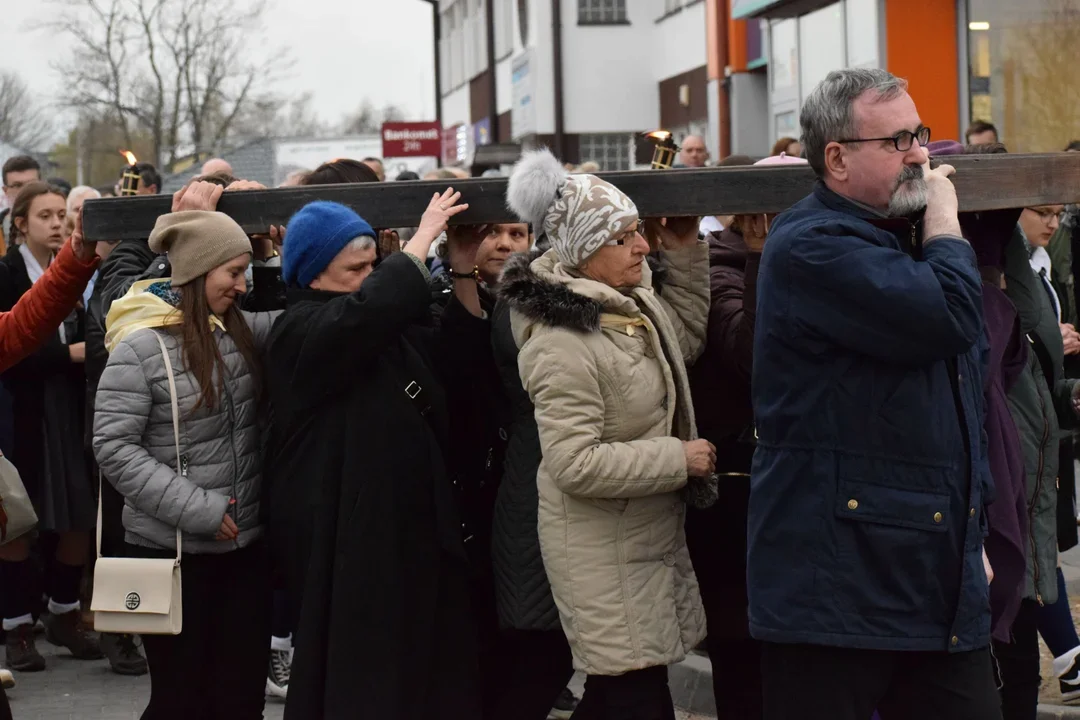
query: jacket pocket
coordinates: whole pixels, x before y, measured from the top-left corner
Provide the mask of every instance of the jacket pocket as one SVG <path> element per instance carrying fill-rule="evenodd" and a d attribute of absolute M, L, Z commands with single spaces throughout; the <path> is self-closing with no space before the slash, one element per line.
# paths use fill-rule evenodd
<path fill-rule="evenodd" d="M 944 568 L 954 567 L 957 557 L 947 530 L 950 524 L 948 495 L 938 492 L 895 488 L 839 477 L 834 510 L 835 526 L 831 533 L 836 542 L 834 558 L 826 563 L 821 575 L 837 605 L 853 615 L 845 623 L 847 633 L 897 635 L 914 632 L 913 628 L 947 623 L 948 609 L 955 600 L 958 584 Z M 887 620 L 885 625 L 874 625 Z"/>
<path fill-rule="evenodd" d="M 855 480 L 839 479 L 835 511 L 837 517 L 862 522 L 882 524 L 941 533 L 946 531 L 950 519 L 948 515 L 949 499 L 948 494 L 923 491 L 915 491 L 877 485 Z"/>

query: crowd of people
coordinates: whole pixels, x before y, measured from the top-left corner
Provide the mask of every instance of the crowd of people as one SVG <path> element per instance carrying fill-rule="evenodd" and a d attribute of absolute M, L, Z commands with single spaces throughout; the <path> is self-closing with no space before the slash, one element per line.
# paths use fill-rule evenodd
<path fill-rule="evenodd" d="M 509 176 L 506 201 L 520 222 L 470 227 L 453 222 L 469 206 L 452 186 L 432 196 L 414 228 L 374 228 L 352 207 L 311 201 L 283 225 L 252 236 L 216 207 L 223 194 L 261 188 L 211 159 L 142 240 L 88 243 L 82 235 L 82 204 L 101 192 L 46 183 L 30 157 L 5 163 L 4 257 L 0 258 L 0 368 L 13 422 L 1 430 L 39 519 L 38 530 L 0 545 L 0 610 L 10 671 L 47 671 L 36 630 L 80 660 L 107 658 L 116 673 L 151 676 L 145 718 L 262 718 L 267 694 L 285 699 L 285 718 L 675 720 L 667 670 L 697 648 L 708 650 L 719 718 L 785 720 L 1035 719 L 1040 683 L 1038 634 L 1051 649 L 1064 700 L 1080 700 L 1080 647 L 1057 557 L 1078 542 L 1071 429 L 1080 423 L 1080 338 L 1072 252 L 1080 210 L 1059 205 L 960 214 L 949 156 L 1006 152 L 992 127 L 973 127 L 965 143 L 932 140 L 903 81 L 881 70 L 834 71 L 804 101 L 800 139 L 783 138 L 759 165 L 809 164 L 819 179 L 812 194 L 781 214 L 642 219 L 633 200 L 589 167 L 568 167 L 545 150 L 525 154 Z M 97 557 L 180 558 L 184 626 L 178 634 L 95 634 L 84 613 Z M 286 179 L 288 186 L 386 181 L 381 161 L 336 160 Z M 680 164 L 700 168 L 709 161 L 703 140 L 684 139 Z M 158 193 L 162 180 L 152 166 L 134 167 L 140 193 Z M 587 676 L 580 701 L 566 688 L 575 670 Z M 754 164 L 752 157 L 730 157 L 721 166 Z M 458 180 L 449 168 L 429 179 Z"/>

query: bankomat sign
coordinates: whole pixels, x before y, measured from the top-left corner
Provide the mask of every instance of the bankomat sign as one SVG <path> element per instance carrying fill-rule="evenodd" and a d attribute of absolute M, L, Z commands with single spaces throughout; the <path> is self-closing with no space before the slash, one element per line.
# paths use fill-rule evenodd
<path fill-rule="evenodd" d="M 442 133 L 439 124 L 435 122 L 389 122 L 383 124 L 382 129 L 383 157 L 440 157 L 442 153 Z"/>

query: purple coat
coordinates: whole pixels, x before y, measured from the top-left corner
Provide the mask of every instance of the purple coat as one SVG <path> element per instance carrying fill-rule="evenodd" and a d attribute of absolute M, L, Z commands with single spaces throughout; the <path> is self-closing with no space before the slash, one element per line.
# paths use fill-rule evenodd
<path fill-rule="evenodd" d="M 990 588 L 991 614 L 991 632 L 995 640 L 1010 642 L 1010 630 L 1019 608 L 1026 574 L 1027 518 L 1025 471 L 1019 434 L 1008 406 L 1007 392 L 1014 385 L 1027 364 L 1027 347 L 1022 338 L 1016 308 L 998 287 L 983 285 L 983 304 L 987 331 L 990 341 L 989 367 L 984 379 L 986 407 L 985 429 L 988 443 L 987 456 L 996 491 L 995 501 L 987 507 L 989 534 L 983 543 L 995 575 Z"/>
<path fill-rule="evenodd" d="M 988 444 L 987 457 L 995 488 L 995 500 L 987 507 L 988 535 L 983 544 L 995 576 L 990 588 L 991 632 L 994 640 L 1011 642 L 1011 628 L 1021 602 L 1026 576 L 1028 538 L 1029 534 L 1024 459 L 1019 433 L 1008 405 L 1007 394 L 1027 365 L 1027 345 L 1022 334 L 1016 308 L 1000 288 L 984 283 L 983 302 L 986 330 L 990 343 L 988 367 L 984 380 L 986 411 L 984 426 Z M 962 213 L 959 217 L 964 236 L 972 244 L 979 266 L 1003 269 L 1005 244 L 1010 240 L 1021 210 L 1012 209 L 978 213 Z M 931 142 L 928 148 L 932 156 L 962 155 L 965 147 L 954 141 Z"/>

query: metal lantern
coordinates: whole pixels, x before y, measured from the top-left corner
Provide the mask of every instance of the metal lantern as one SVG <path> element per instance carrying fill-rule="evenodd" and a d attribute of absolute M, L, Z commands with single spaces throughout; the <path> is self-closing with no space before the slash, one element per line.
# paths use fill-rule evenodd
<path fill-rule="evenodd" d="M 133 196 L 137 194 L 140 178 L 135 166 L 137 162 L 136 156 L 130 151 L 121 150 L 120 154 L 126 158 L 129 164 L 124 170 L 121 180 L 120 193 L 121 196 Z"/>
<path fill-rule="evenodd" d="M 675 143 L 671 132 L 664 130 L 657 130 L 643 135 L 655 145 L 654 153 L 651 165 L 652 169 L 671 169 L 674 164 L 676 154 L 681 148 Z"/>

